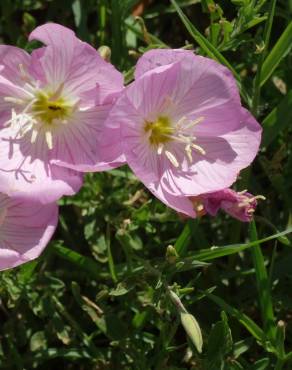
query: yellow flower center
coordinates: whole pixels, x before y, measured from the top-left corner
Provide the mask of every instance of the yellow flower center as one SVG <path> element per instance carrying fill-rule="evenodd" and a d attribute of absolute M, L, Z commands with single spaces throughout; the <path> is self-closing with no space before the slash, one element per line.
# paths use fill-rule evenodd
<path fill-rule="evenodd" d="M 46 124 L 51 124 L 55 120 L 65 120 L 69 116 L 72 111 L 72 105 L 68 104 L 63 98 L 54 94 L 48 94 L 43 92 L 39 92 L 36 97 L 36 101 L 32 106 L 32 112 L 35 118 Z"/>
<path fill-rule="evenodd" d="M 144 129 L 146 133 L 150 133 L 149 139 L 150 143 L 157 146 L 161 144 L 165 143 L 171 140 L 171 139 L 170 135 L 173 133 L 173 129 L 171 125 L 170 120 L 166 117 L 160 116 L 156 121 L 152 122 L 146 121 L 145 124 Z"/>
<path fill-rule="evenodd" d="M 187 120 L 185 116 L 173 124 L 168 117 L 160 116 L 154 121 L 144 121 L 144 131 L 150 144 L 154 146 L 154 150 L 156 150 L 158 155 L 164 154 L 174 167 L 179 168 L 180 164 L 173 149 L 167 144 L 171 141 L 184 146 L 184 150 L 191 165 L 193 162 L 193 151 L 195 151 L 201 155 L 205 155 L 206 153 L 202 147 L 195 142 L 197 139 L 192 132 L 192 128 L 204 119 L 204 117 L 199 117 L 195 120 Z"/>

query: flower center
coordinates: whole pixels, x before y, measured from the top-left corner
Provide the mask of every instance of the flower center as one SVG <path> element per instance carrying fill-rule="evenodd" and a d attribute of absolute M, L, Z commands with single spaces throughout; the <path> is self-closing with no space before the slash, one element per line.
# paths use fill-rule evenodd
<path fill-rule="evenodd" d="M 36 100 L 32 106 L 31 111 L 34 117 L 42 122 L 46 124 L 51 124 L 55 120 L 63 120 L 67 118 L 70 114 L 72 110 L 72 106 L 61 97 L 56 97 L 56 94 L 47 94 L 43 92 L 39 92 L 36 96 Z"/>
<path fill-rule="evenodd" d="M 172 134 L 173 130 L 171 126 L 170 120 L 166 117 L 160 116 L 156 121 L 152 122 L 150 122 L 146 121 L 145 124 L 144 128 L 145 132 L 149 135 L 149 140 L 152 145 L 156 145 L 157 146 L 162 143 L 165 143 L 171 140 L 170 135 Z"/>
<path fill-rule="evenodd" d="M 6 125 L 10 125 L 17 130 L 16 138 L 21 138 L 30 132 L 31 134 L 31 143 L 35 143 L 39 135 L 44 135 L 49 150 L 53 148 L 53 132 L 62 125 L 67 124 L 70 117 L 78 107 L 79 101 L 68 98 L 65 99 L 63 95 L 63 84 L 61 84 L 55 92 L 49 92 L 45 90 L 40 90 L 37 84 L 35 85 L 27 83 L 26 86 L 29 99 L 20 99 L 12 97 L 4 97 L 5 101 L 9 102 L 21 107 L 19 114 L 13 107 L 11 119 L 4 124 Z"/>
<path fill-rule="evenodd" d="M 180 165 L 174 153 L 169 150 L 166 143 L 175 142 L 180 145 L 183 145 L 186 156 L 191 165 L 193 161 L 192 151 L 196 151 L 199 155 L 205 155 L 206 153 L 204 149 L 199 145 L 195 144 L 196 138 L 193 133 L 193 127 L 204 119 L 203 117 L 199 117 L 198 119 L 190 121 L 183 117 L 177 122 L 173 124 L 168 117 L 163 116 L 159 116 L 156 121 L 145 121 L 144 127 L 144 131 L 151 145 L 155 147 L 159 156 L 164 153 L 173 166 L 178 167 Z"/>

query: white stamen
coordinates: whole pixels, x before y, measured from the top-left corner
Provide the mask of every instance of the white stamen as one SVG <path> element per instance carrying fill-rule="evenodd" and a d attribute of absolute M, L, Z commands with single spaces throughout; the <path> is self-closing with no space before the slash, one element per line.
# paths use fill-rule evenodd
<path fill-rule="evenodd" d="M 164 147 L 164 146 L 161 142 L 158 146 L 157 152 L 159 156 L 160 155 L 161 155 L 163 151 Z"/>
<path fill-rule="evenodd" d="M 247 191 L 247 189 L 245 189 L 237 193 L 240 195 L 242 195 L 246 193 Z"/>
<path fill-rule="evenodd" d="M 207 154 L 206 153 L 206 152 L 201 146 L 191 143 L 193 144 L 190 144 L 192 148 L 196 150 L 203 155 Z"/>
<path fill-rule="evenodd" d="M 186 118 L 184 115 L 182 118 L 180 118 L 176 125 L 178 129 L 181 129 L 182 128 L 182 124 L 185 122 Z"/>
<path fill-rule="evenodd" d="M 2 99 L 6 102 L 17 104 L 17 105 L 22 104 L 25 102 L 21 99 L 16 98 L 7 96 L 8 97 L 5 97 Z"/>
<path fill-rule="evenodd" d="M 31 138 L 31 142 L 32 144 L 36 142 L 37 134 L 38 136 L 38 131 L 34 129 L 33 129 Z"/>
<path fill-rule="evenodd" d="M 53 148 L 53 144 L 52 133 L 50 130 L 47 130 L 45 133 L 46 144 L 47 143 L 49 149 L 51 150 Z"/>
<path fill-rule="evenodd" d="M 166 150 L 165 153 L 165 154 L 168 159 L 174 166 L 174 167 L 178 168 L 179 166 L 179 164 L 175 156 L 170 152 Z"/>
<path fill-rule="evenodd" d="M 184 127 L 184 129 L 189 129 L 193 127 L 204 120 L 204 117 L 202 116 L 200 117 L 199 117 L 195 120 L 191 121 L 189 124 Z"/>
<path fill-rule="evenodd" d="M 239 205 L 237 206 L 241 208 L 246 206 L 253 202 L 253 201 L 258 200 L 266 200 L 266 198 L 262 195 L 255 195 L 257 196 L 252 196 L 254 197 L 244 199 L 241 203 L 237 204 Z"/>
<path fill-rule="evenodd" d="M 262 195 L 257 195 L 252 198 L 250 199 L 255 200 L 259 200 L 257 199 L 262 200 L 267 200 L 265 199 L 267 198 Z"/>
<path fill-rule="evenodd" d="M 251 214 L 255 212 L 255 209 L 251 208 L 250 207 L 247 211 L 248 214 Z"/>
<path fill-rule="evenodd" d="M 191 146 L 189 143 L 185 148 L 186 153 L 190 163 L 191 165 L 193 160 L 192 154 L 192 151 Z"/>
<path fill-rule="evenodd" d="M 64 86 L 64 82 L 62 83 L 61 83 L 55 92 L 49 99 L 49 101 L 53 101 L 59 98 L 63 90 Z"/>

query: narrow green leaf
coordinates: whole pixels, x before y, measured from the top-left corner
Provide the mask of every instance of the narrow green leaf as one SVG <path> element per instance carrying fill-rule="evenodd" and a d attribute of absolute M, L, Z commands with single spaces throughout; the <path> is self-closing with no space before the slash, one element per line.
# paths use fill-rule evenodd
<path fill-rule="evenodd" d="M 183 256 L 184 255 L 189 244 L 191 239 L 191 233 L 190 224 L 191 223 L 187 222 L 184 227 L 184 228 L 182 232 L 176 241 L 174 247 L 179 256 Z"/>
<path fill-rule="evenodd" d="M 281 61 L 289 52 L 291 48 L 292 44 L 292 20 L 282 34 L 265 60 L 263 64 L 260 79 L 260 85 L 263 86 L 266 81 L 267 81 Z"/>
<path fill-rule="evenodd" d="M 262 319 L 267 336 L 272 342 L 275 340 L 276 334 L 275 320 L 274 316 L 272 299 L 268 276 L 263 255 L 259 244 L 256 244 L 250 249 L 251 251 L 253 263 L 255 270 L 258 294 L 261 311 Z M 254 221 L 252 221 L 250 227 L 250 239 L 253 241 L 257 241 L 258 237 L 257 232 L 256 225 Z"/>
<path fill-rule="evenodd" d="M 218 258 L 237 253 L 246 249 L 254 246 L 271 240 L 276 239 L 284 235 L 286 235 L 292 232 L 292 226 L 286 230 L 262 239 L 243 244 L 237 244 L 226 246 L 221 247 L 215 246 L 209 249 L 204 249 L 197 252 L 188 257 L 188 258 L 197 260 L 201 261 L 205 261 L 214 259 Z"/>
<path fill-rule="evenodd" d="M 269 115 L 265 118 L 262 124 L 263 128 L 264 128 L 263 133 L 262 146 L 266 147 L 270 145 L 274 141 L 281 131 L 288 127 L 292 122 L 292 91 L 289 91 L 287 95 L 283 98 L 280 104 L 271 111 Z"/>
<path fill-rule="evenodd" d="M 100 266 L 91 259 L 80 254 L 74 251 L 60 245 L 56 244 L 52 246 L 53 251 L 60 257 L 70 262 L 88 273 L 92 278 L 99 279 L 100 277 L 99 273 L 97 272 L 100 270 Z"/>

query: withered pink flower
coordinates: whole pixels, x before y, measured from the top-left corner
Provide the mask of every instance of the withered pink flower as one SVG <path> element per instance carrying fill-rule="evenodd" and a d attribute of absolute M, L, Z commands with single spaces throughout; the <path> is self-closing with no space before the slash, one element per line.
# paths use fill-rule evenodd
<path fill-rule="evenodd" d="M 241 221 L 246 222 L 250 222 L 252 219 L 257 205 L 257 201 L 260 199 L 264 200 L 266 198 L 261 195 L 254 196 L 245 190 L 240 192 L 237 192 L 231 189 L 225 189 L 213 193 L 205 194 L 201 196 L 190 198 L 194 207 L 197 216 L 203 215 L 207 213 L 215 217 L 220 209 L 221 209 L 231 216 Z"/>

